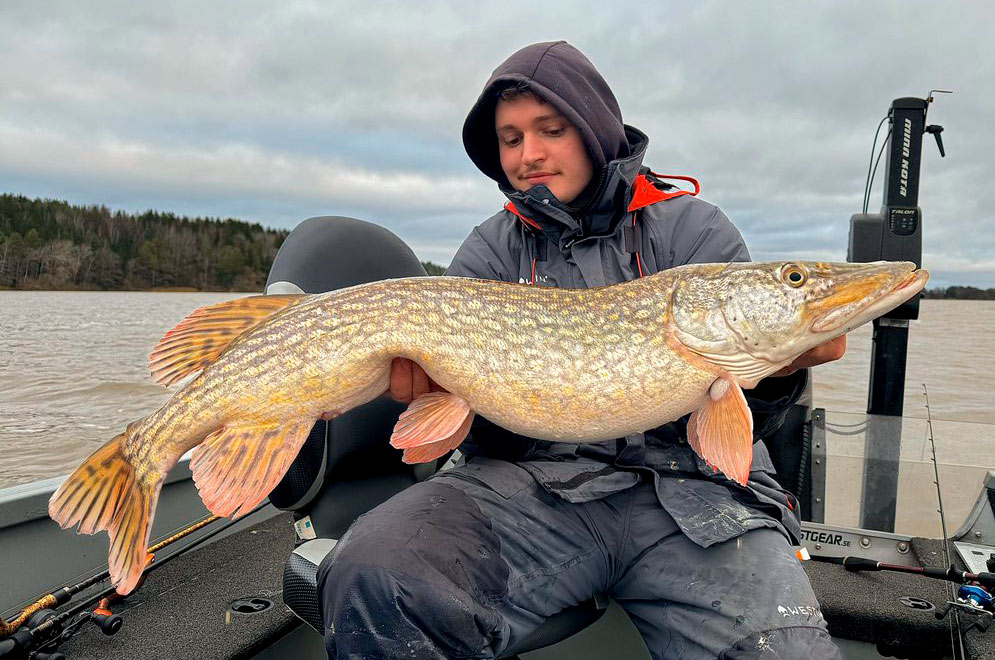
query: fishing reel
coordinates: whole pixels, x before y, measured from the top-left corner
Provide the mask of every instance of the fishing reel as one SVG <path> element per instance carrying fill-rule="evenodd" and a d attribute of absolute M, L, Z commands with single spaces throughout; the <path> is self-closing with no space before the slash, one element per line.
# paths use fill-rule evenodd
<path fill-rule="evenodd" d="M 0 660 L 66 660 L 66 656 L 57 651 L 58 647 L 80 632 L 88 623 L 92 623 L 99 628 L 104 635 L 110 636 L 115 634 L 120 630 L 123 619 L 106 608 L 106 603 L 102 602 L 97 608 L 89 612 L 83 611 L 70 618 L 51 609 L 42 609 L 31 614 L 17 630 L 8 637 L 0 641 Z"/>
<path fill-rule="evenodd" d="M 105 635 L 115 635 L 119 630 L 124 620 L 109 610 L 110 602 L 124 597 L 117 594 L 115 587 L 111 586 L 85 598 L 76 606 L 68 607 L 73 598 L 106 581 L 110 574 L 105 570 L 74 584 L 62 586 L 39 598 L 10 619 L 0 617 L 0 660 L 66 660 L 66 656 L 57 651 L 58 647 L 92 623 Z M 233 520 L 215 528 L 157 562 L 153 563 L 159 550 L 217 521 L 219 516 L 211 515 L 178 531 L 147 549 L 146 568 L 136 587 L 141 587 L 148 574 L 177 557 L 195 548 L 238 522 Z M 268 505 L 265 501 L 247 513 L 246 518 Z M 64 608 L 61 613 L 55 608 Z M 96 603 L 94 610 L 88 609 Z"/>
<path fill-rule="evenodd" d="M 991 592 L 976 582 L 959 585 L 955 601 L 949 601 L 944 605 L 936 610 L 935 615 L 937 619 L 941 620 L 947 617 L 952 610 L 969 617 L 966 628 L 976 627 L 986 632 L 995 620 L 995 606 Z"/>

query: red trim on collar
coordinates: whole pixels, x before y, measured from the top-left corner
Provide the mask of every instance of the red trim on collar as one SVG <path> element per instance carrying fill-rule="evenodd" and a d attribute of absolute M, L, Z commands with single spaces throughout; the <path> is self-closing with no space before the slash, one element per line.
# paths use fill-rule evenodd
<path fill-rule="evenodd" d="M 645 175 L 641 174 L 636 177 L 633 187 L 633 195 L 627 212 L 633 212 L 637 210 L 656 203 L 684 195 L 696 196 L 700 191 L 700 183 L 695 179 L 687 176 L 671 175 L 658 175 L 652 173 L 659 178 L 678 179 L 694 183 L 694 191 L 681 190 L 673 192 L 666 192 L 656 188 L 653 184 Z"/>
<path fill-rule="evenodd" d="M 515 215 L 528 226 L 537 230 L 541 230 L 541 226 L 533 220 L 523 215 L 511 201 L 509 201 L 504 205 L 504 209 Z"/>

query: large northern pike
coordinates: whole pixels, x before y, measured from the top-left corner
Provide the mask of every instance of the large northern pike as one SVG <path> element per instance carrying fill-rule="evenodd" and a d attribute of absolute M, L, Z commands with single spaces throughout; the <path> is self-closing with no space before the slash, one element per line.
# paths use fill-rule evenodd
<path fill-rule="evenodd" d="M 180 457 L 193 447 L 191 469 L 203 501 L 213 513 L 224 516 L 244 514 L 261 502 L 283 477 L 318 417 L 333 418 L 386 392 L 392 358 L 414 359 L 446 391 L 419 396 L 399 418 L 391 440 L 409 462 L 424 462 L 443 455 L 463 441 L 475 412 L 519 434 L 552 441 L 597 442 L 647 430 L 692 413 L 688 426 L 689 442 L 702 457 L 741 485 L 747 482 L 752 454 L 752 419 L 742 391 L 792 362 L 801 353 L 890 310 L 922 289 L 929 275 L 910 263 L 843 264 L 780 262 L 688 265 L 618 285 L 589 289 L 555 289 L 464 278 L 426 277 L 386 280 L 316 295 L 250 297 L 201 308 L 164 336 L 149 358 L 154 379 L 167 385 L 200 372 L 155 413 L 135 422 L 88 458 L 61 486 L 49 503 L 50 516 L 66 528 L 77 523 L 82 534 L 105 530 L 110 534 L 109 571 L 120 593 L 132 591 L 144 568 L 151 521 L 163 478 Z"/>

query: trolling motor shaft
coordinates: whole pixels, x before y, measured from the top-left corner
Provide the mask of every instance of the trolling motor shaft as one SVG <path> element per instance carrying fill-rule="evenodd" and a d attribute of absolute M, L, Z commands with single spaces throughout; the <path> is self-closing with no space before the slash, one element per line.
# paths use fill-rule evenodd
<path fill-rule="evenodd" d="M 922 211 L 918 204 L 923 135 L 934 134 L 941 156 L 945 156 L 940 134 L 944 128 L 937 125 L 926 126 L 926 117 L 935 92 L 947 92 L 932 89 L 926 98 L 906 97 L 893 100 L 887 116 L 889 130 L 885 146 L 888 152 L 885 170 L 882 207 L 879 213 L 867 213 L 867 201 L 873 181 L 873 171 L 869 169 L 863 213 L 851 215 L 847 262 L 861 262 L 904 260 L 922 266 Z M 867 429 L 868 456 L 878 457 L 867 462 L 864 478 L 860 527 L 892 532 L 895 528 L 899 454 L 905 383 L 909 322 L 919 316 L 919 297 L 915 296 L 873 322 L 871 366 L 867 410 L 869 417 Z M 871 159 L 873 163 L 875 143 L 872 147 Z"/>

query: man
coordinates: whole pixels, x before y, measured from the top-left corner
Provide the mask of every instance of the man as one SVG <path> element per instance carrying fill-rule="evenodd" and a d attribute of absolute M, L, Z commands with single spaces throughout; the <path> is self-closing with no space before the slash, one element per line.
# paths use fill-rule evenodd
<path fill-rule="evenodd" d="M 356 521 L 318 572 L 330 658 L 492 658 L 513 647 L 552 614 L 601 593 L 625 608 L 654 658 L 838 658 L 806 576 L 789 548 L 800 532 L 791 496 L 774 481 L 771 461 L 762 443 L 756 443 L 749 485 L 743 488 L 708 467 L 686 443 L 686 420 L 607 443 L 577 445 L 542 442 L 514 435 L 480 418 L 462 448 L 468 463 L 407 489 Z M 614 95 L 591 63 L 568 43 L 533 44 L 515 53 L 495 71 L 465 122 L 463 136 L 469 157 L 510 199 L 504 210 L 475 229 L 456 254 L 447 274 L 573 288 L 617 283 L 685 263 L 748 260 L 742 236 L 716 207 L 665 186 L 642 165 L 647 136 L 623 123 Z M 787 369 L 748 392 L 758 438 L 774 430 L 805 384 L 804 368 L 842 356 L 845 339 L 812 350 Z M 396 360 L 389 393 L 407 402 L 437 387 L 415 363 Z"/>

